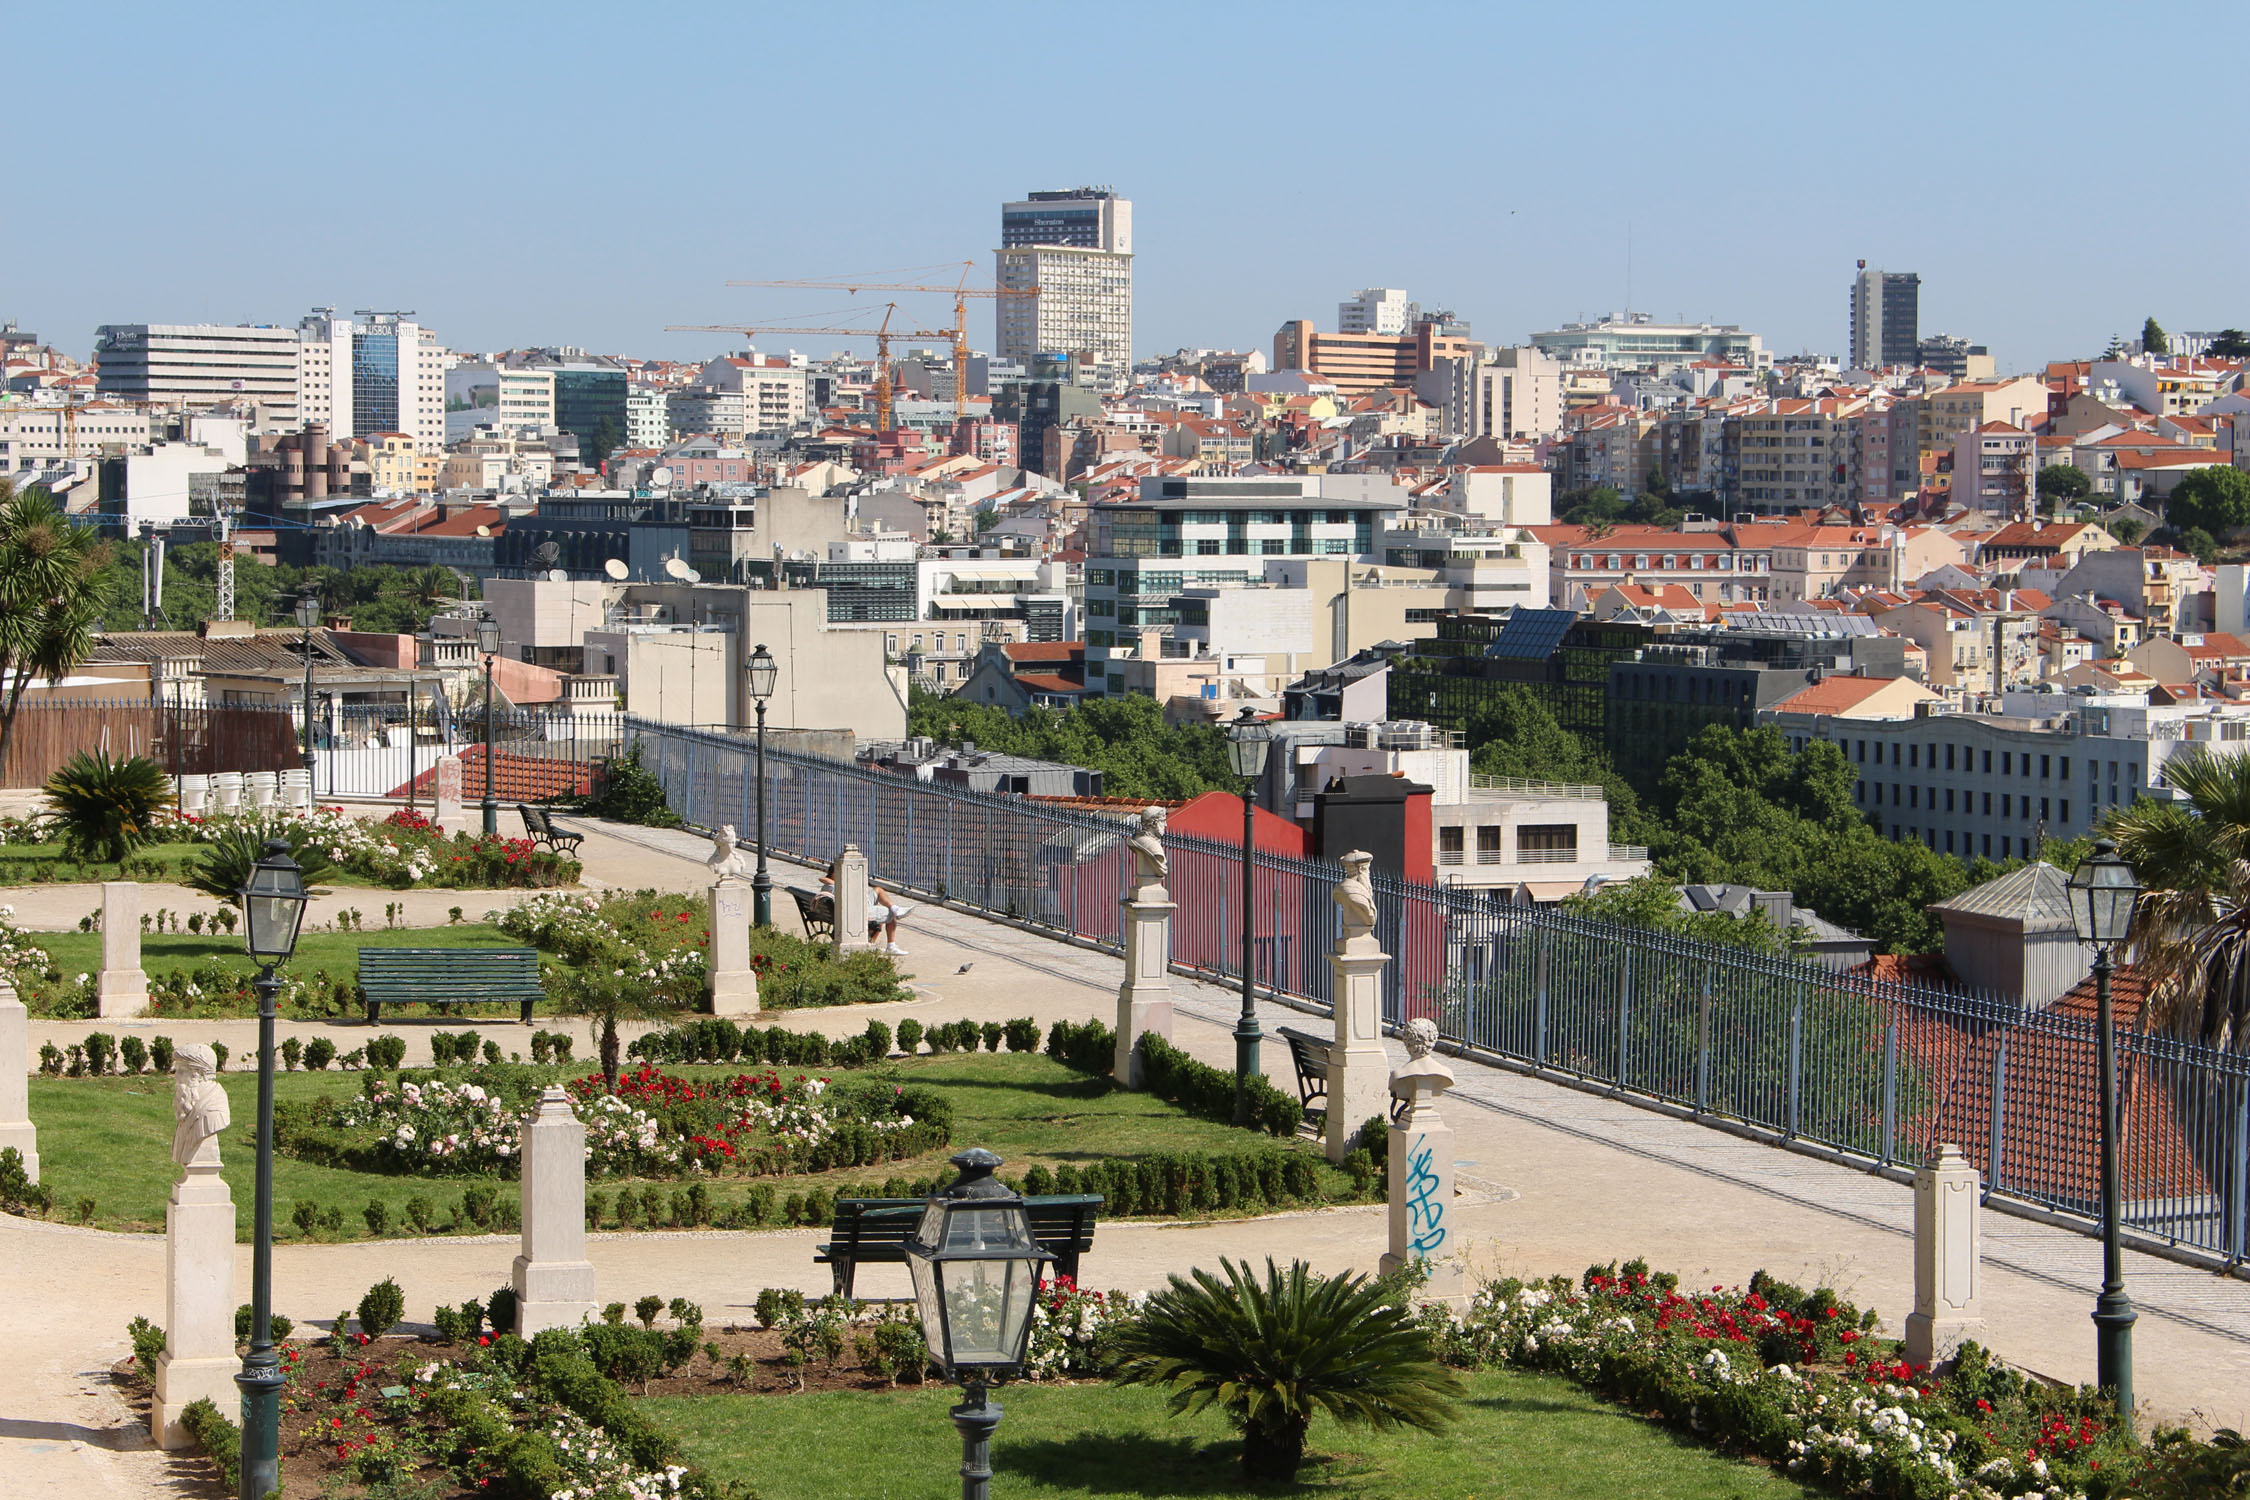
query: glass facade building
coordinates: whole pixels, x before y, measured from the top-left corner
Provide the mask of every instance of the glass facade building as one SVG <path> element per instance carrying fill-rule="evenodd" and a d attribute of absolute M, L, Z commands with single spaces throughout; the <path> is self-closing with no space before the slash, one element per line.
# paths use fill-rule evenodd
<path fill-rule="evenodd" d="M 352 338 L 352 436 L 365 437 L 376 433 L 400 431 L 400 338 L 397 333 L 357 332 Z"/>

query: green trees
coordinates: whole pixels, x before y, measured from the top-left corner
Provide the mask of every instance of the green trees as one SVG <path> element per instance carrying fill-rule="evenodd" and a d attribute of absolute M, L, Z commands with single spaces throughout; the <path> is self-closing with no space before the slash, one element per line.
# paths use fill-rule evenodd
<path fill-rule="evenodd" d="M 2067 462 L 2044 465 L 2038 472 L 2035 483 L 2038 497 L 2055 509 L 2084 499 L 2092 490 L 2092 479 L 2082 470 Z"/>
<path fill-rule="evenodd" d="M 2104 521 L 2104 527 L 2121 545 L 2131 546 L 2145 534 L 2146 528 L 2143 522 L 2130 517 L 2122 517 L 2112 521 Z"/>
<path fill-rule="evenodd" d="M 2121 854 L 2134 865 L 2147 889 L 2135 917 L 2134 943 L 2144 967 L 2153 972 L 2155 1014 L 2159 1028 L 2219 1046 L 2250 1044 L 2250 757 L 2214 755 L 2201 749 L 2167 763 L 2165 778 L 2186 802 L 2140 801 L 2117 814 L 2109 827 Z"/>
<path fill-rule="evenodd" d="M 65 844 L 73 856 L 117 863 L 150 836 L 160 815 L 176 801 L 168 777 L 155 763 L 142 755 L 113 761 L 105 750 L 81 751 L 50 776 L 44 787 L 52 821 L 63 829 Z"/>
<path fill-rule="evenodd" d="M 1342 1423 L 1385 1429 L 1404 1425 L 1437 1432 L 1454 1419 L 1461 1383 L 1432 1358 L 1428 1340 L 1405 1310 L 1365 1276 L 1318 1277 L 1300 1260 L 1282 1272 L 1269 1257 L 1262 1279 L 1246 1265 L 1222 1259 L 1220 1277 L 1198 1268 L 1189 1279 L 1173 1273 L 1168 1288 L 1153 1295 L 1141 1318 L 1119 1332 L 1113 1381 L 1171 1389 L 1175 1415 L 1219 1408 L 1243 1433 L 1242 1469 L 1252 1480 L 1294 1480 L 1313 1416 L 1324 1411 Z"/>
<path fill-rule="evenodd" d="M 1196 725 L 1172 727 L 1165 724 L 1161 704 L 1139 694 L 1105 698 L 1065 711 L 1031 709 L 1018 719 L 997 708 L 917 692 L 909 709 L 908 732 L 954 745 L 971 742 L 984 749 L 1074 764 L 1103 772 L 1105 795 L 1136 798 L 1187 799 L 1215 789 L 1237 792 L 1240 784 L 1228 764 L 1224 735 L 1217 729 Z"/>
<path fill-rule="evenodd" d="M 2165 355 L 2169 353 L 2169 341 L 2166 332 L 2154 317 L 2150 316 L 2144 322 L 2141 343 L 2144 352 L 2153 355 Z"/>
<path fill-rule="evenodd" d="M 0 756 L 4 754 L 25 694 L 34 681 L 60 682 L 91 650 L 94 629 L 111 594 L 103 573 L 110 549 L 90 529 L 75 525 L 44 488 L 16 491 L 11 482 L 0 477 L 0 686 Z"/>
<path fill-rule="evenodd" d="M 597 466 L 605 461 L 621 445 L 622 435 L 612 417 L 605 415 L 599 419 L 590 433 L 582 438 L 586 451 L 580 456 L 584 462 Z"/>
<path fill-rule="evenodd" d="M 1562 726 L 1547 706 L 1526 687 L 1509 686 L 1483 700 L 1466 721 L 1464 739 L 1471 752 L 1471 769 L 1478 774 L 1574 784 L 1600 784 L 1608 797 L 1612 842 L 1645 842 L 1646 829 L 1639 800 L 1629 783 L 1613 770 L 1605 753 L 1575 732 Z"/>
<path fill-rule="evenodd" d="M 2193 473 L 2180 482 L 2166 503 L 2166 521 L 2177 531 L 2197 529 L 2221 540 L 2250 525 L 2250 473 L 2231 467 L 2213 467 Z"/>
<path fill-rule="evenodd" d="M 2224 329 L 2213 341 L 2208 352 L 2215 358 L 2250 358 L 2250 334 L 2239 328 Z"/>

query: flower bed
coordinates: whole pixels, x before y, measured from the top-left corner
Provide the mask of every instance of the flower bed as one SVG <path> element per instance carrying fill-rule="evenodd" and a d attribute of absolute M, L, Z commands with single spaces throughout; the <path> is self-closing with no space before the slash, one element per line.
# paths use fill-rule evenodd
<path fill-rule="evenodd" d="M 948 1144 L 951 1113 L 935 1091 L 873 1081 L 744 1073 L 713 1080 L 688 1080 L 645 1066 L 621 1076 L 613 1093 L 596 1073 L 568 1084 L 586 1128 L 588 1169 L 593 1177 L 770 1176 L 876 1164 L 924 1154 Z M 528 1070 L 504 1065 L 478 1069 L 474 1078 L 449 1079 L 428 1072 L 368 1073 L 357 1096 L 292 1103 L 277 1123 L 278 1143 L 290 1155 L 362 1171 L 440 1176 L 515 1175 L 521 1158 L 521 1122 L 542 1082 Z"/>
<path fill-rule="evenodd" d="M 1504 1280 L 1481 1288 L 1463 1314 L 1431 1314 L 1439 1350 L 1450 1362 L 1472 1367 L 1495 1364 L 1553 1371 L 1734 1450 L 1758 1454 L 1801 1478 L 1845 1492 L 1913 1500 L 2052 1500 L 2104 1495 L 2151 1461 L 2116 1424 L 2113 1405 L 2096 1391 L 2051 1389 L 2001 1366 L 1976 1344 L 1965 1345 L 1953 1370 L 1942 1377 L 1906 1362 L 1901 1345 L 1873 1333 L 1875 1320 L 1823 1288 L 1807 1293 L 1759 1274 L 1748 1289 L 1689 1293 L 1637 1262 L 1589 1269 L 1580 1282 Z"/>
<path fill-rule="evenodd" d="M 536 898 L 494 918 L 503 931 L 579 966 L 635 978 L 675 1003 L 688 1004 L 708 985 L 708 914 L 700 904 L 675 895 L 646 891 L 592 896 L 553 895 Z M 911 998 L 889 956 L 864 950 L 838 958 L 828 947 L 766 927 L 750 931 L 751 965 L 760 977 L 760 1006 L 771 1009 L 898 1001 Z"/>
<path fill-rule="evenodd" d="M 177 820 L 183 836 L 195 842 L 211 842 L 231 828 L 278 836 L 301 832 L 343 870 L 389 888 L 514 888 L 571 885 L 578 881 L 582 868 L 577 860 L 538 848 L 529 840 L 461 831 L 450 834 L 413 809 L 399 809 L 380 821 L 348 817 L 340 808 L 315 808 L 308 812 L 286 809 L 199 817 L 182 813 Z"/>

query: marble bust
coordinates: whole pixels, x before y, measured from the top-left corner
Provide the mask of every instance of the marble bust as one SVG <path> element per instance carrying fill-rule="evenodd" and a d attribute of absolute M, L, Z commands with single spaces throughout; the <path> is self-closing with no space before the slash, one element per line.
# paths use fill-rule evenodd
<path fill-rule="evenodd" d="M 1169 874 L 1169 857 L 1162 841 L 1166 823 L 1166 814 L 1164 808 L 1150 806 L 1137 815 L 1137 829 L 1127 841 L 1136 861 L 1137 884 L 1144 886 L 1163 882 Z"/>
<path fill-rule="evenodd" d="M 1343 855 L 1341 862 L 1346 874 L 1334 889 L 1332 899 L 1342 913 L 1342 938 L 1347 947 L 1358 944 L 1374 932 L 1379 918 L 1370 878 L 1372 856 L 1363 851 L 1352 851 Z"/>
<path fill-rule="evenodd" d="M 732 825 L 723 825 L 713 841 L 713 851 L 706 862 L 715 879 L 745 877 L 751 874 L 749 862 L 738 846 L 736 831 Z"/>
<path fill-rule="evenodd" d="M 204 1044 L 188 1043 L 175 1048 L 173 1066 L 175 1086 L 175 1132 L 172 1155 L 176 1164 L 192 1171 L 216 1171 L 221 1163 L 217 1136 L 231 1124 L 228 1096 L 216 1078 L 217 1064 L 214 1052 Z"/>

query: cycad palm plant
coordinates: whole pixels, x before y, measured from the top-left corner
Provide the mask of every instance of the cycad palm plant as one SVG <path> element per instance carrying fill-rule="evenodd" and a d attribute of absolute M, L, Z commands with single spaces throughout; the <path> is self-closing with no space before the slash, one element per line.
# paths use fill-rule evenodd
<path fill-rule="evenodd" d="M 1253 1479 L 1292 1479 L 1301 1465 L 1310 1421 L 1321 1410 L 1346 1424 L 1440 1430 L 1455 1417 L 1460 1382 L 1433 1358 L 1426 1336 L 1404 1309 L 1366 1276 L 1319 1277 L 1301 1260 L 1280 1271 L 1269 1257 L 1262 1279 L 1245 1263 L 1221 1260 L 1222 1278 L 1200 1268 L 1152 1297 L 1141 1318 L 1119 1333 L 1113 1381 L 1170 1388 L 1174 1414 L 1196 1413 L 1216 1405 L 1244 1433 L 1243 1472 Z"/>
<path fill-rule="evenodd" d="M 245 823 L 226 828 L 205 846 L 200 856 L 183 874 L 183 883 L 230 906 L 239 905 L 239 892 L 247 884 L 253 864 L 263 857 L 265 842 L 278 837 L 287 841 L 308 887 L 331 872 L 333 865 L 325 849 L 300 825 L 279 818 L 268 821 Z"/>
<path fill-rule="evenodd" d="M 26 691 L 37 680 L 57 683 L 87 656 L 109 588 L 103 571 L 109 559 L 109 546 L 89 527 L 76 524 L 43 488 L 16 491 L 10 481 L 0 477 L 0 757 L 4 754 Z"/>
<path fill-rule="evenodd" d="M 176 801 L 168 776 L 155 763 L 142 755 L 113 761 L 105 750 L 82 751 L 50 776 L 44 786 L 50 820 L 62 830 L 66 846 L 74 856 L 121 863 L 134 847 L 151 837 L 162 814 Z"/>
<path fill-rule="evenodd" d="M 2132 942 L 2151 979 L 2151 1025 L 2220 1047 L 2250 1045 L 2250 757 L 2197 751 L 2170 761 L 2164 776 L 2185 802 L 2141 801 L 2115 815 L 2107 830 L 2146 888 L 2136 913 Z"/>

